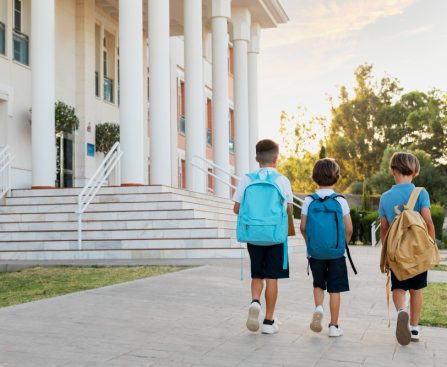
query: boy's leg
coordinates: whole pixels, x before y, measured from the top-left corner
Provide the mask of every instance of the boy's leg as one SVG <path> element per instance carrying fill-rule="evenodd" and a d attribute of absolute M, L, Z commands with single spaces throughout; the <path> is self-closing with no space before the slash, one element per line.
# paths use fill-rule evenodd
<path fill-rule="evenodd" d="M 251 288 L 252 300 L 256 300 L 260 301 L 263 288 L 263 279 L 255 278 L 253 278 L 251 282 Z"/>
<path fill-rule="evenodd" d="M 397 316 L 396 331 L 395 330 L 397 341 L 402 345 L 408 345 L 411 341 L 411 334 L 409 326 L 409 316 L 407 307 L 406 302 L 406 292 L 409 288 L 408 287 L 408 280 L 400 281 L 396 278 L 392 271 L 391 273 L 392 290 L 393 300 L 394 304 L 398 312 Z"/>
<path fill-rule="evenodd" d="M 422 291 L 421 289 L 416 290 L 412 289 L 410 289 L 410 325 L 414 326 L 418 326 L 419 322 L 420 314 L 421 314 L 423 298 Z"/>
<path fill-rule="evenodd" d="M 402 289 L 394 289 L 392 292 L 393 300 L 396 310 L 398 311 L 406 308 L 406 291 Z"/>
<path fill-rule="evenodd" d="M 277 299 L 278 293 L 278 280 L 276 279 L 266 279 L 266 289 L 265 293 L 266 305 L 266 312 L 265 319 L 269 320 L 273 320 L 274 318 L 273 317 Z"/>
<path fill-rule="evenodd" d="M 324 301 L 324 290 L 318 287 L 315 287 L 313 290 L 314 299 L 315 307 L 322 306 Z"/>
<path fill-rule="evenodd" d="M 330 324 L 333 325 L 338 325 L 340 306 L 341 300 L 340 293 L 330 293 L 330 304 L 331 320 Z"/>

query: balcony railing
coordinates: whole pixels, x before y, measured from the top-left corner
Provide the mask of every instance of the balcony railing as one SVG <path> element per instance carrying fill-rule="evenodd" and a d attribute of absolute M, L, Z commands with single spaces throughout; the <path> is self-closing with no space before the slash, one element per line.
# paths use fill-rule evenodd
<path fill-rule="evenodd" d="M 99 86 L 99 73 L 97 72 L 95 72 L 95 96 L 98 97 L 100 96 L 99 91 L 100 93 Z"/>
<path fill-rule="evenodd" d="M 14 29 L 13 32 L 13 59 L 25 65 L 29 65 L 29 37 L 19 31 Z"/>
<path fill-rule="evenodd" d="M 230 136 L 229 143 L 229 151 L 232 153 L 236 152 L 235 151 L 234 142 L 234 138 L 231 138 Z"/>
<path fill-rule="evenodd" d="M 6 50 L 5 43 L 5 24 L 1 22 L 0 23 L 0 54 L 6 55 L 5 54 L 5 48 Z"/>
<path fill-rule="evenodd" d="M 186 131 L 185 121 L 185 117 L 184 116 L 180 116 L 179 127 L 179 133 L 183 135 L 185 135 Z"/>
<path fill-rule="evenodd" d="M 113 103 L 113 80 L 109 78 L 105 77 L 104 78 L 104 100 L 109 102 L 112 103 Z"/>
<path fill-rule="evenodd" d="M 212 146 L 212 132 L 210 128 L 208 128 L 207 131 L 207 144 L 208 146 Z"/>

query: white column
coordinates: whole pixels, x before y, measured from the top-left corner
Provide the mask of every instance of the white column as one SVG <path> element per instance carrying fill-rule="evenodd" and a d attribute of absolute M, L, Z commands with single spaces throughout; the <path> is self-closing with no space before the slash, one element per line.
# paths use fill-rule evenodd
<path fill-rule="evenodd" d="M 121 165 L 122 181 L 122 185 L 143 185 L 145 181 L 144 176 L 144 166 L 147 162 L 144 156 L 144 118 L 143 67 L 143 20 L 142 22 L 143 13 L 142 0 L 119 0 L 120 72 L 120 116 L 121 146 L 123 153 Z"/>
<path fill-rule="evenodd" d="M 249 155 L 250 171 L 256 170 L 259 166 L 256 160 L 256 150 L 255 146 L 258 141 L 259 137 L 258 112 L 258 55 L 260 51 L 260 40 L 261 28 L 258 23 L 251 24 L 251 38 L 248 50 L 248 73 L 249 119 Z"/>
<path fill-rule="evenodd" d="M 204 105 L 203 101 L 204 95 L 202 45 L 202 0 L 184 0 L 184 38 L 185 60 L 185 105 L 186 135 L 186 181 L 187 189 L 199 192 L 206 193 L 206 174 L 192 165 L 193 161 L 200 162 L 193 157 L 198 156 L 205 158 L 205 151 L 206 147 L 205 138 L 204 113 Z"/>
<path fill-rule="evenodd" d="M 40 1 L 31 1 L 31 46 L 32 88 L 32 165 L 33 169 L 32 178 L 32 184 L 34 188 L 47 188 L 55 186 L 56 170 L 55 127 L 55 114 L 54 110 L 55 98 L 55 0 L 42 0 Z"/>
<path fill-rule="evenodd" d="M 212 54 L 213 102 L 213 136 L 214 162 L 228 172 L 230 171 L 229 158 L 229 121 L 228 117 L 229 109 L 228 70 L 228 21 L 231 16 L 231 0 L 213 0 L 212 5 Z M 229 187 L 223 183 L 216 179 L 215 182 L 215 194 L 218 196 L 228 198 L 230 193 Z M 230 182 L 229 176 L 216 169 L 215 174 L 225 181 Z"/>
<path fill-rule="evenodd" d="M 177 74 L 176 45 L 177 40 L 174 38 L 170 38 L 170 90 L 171 114 L 170 119 L 171 123 L 170 136 L 171 141 L 170 145 L 171 153 L 171 187 L 179 187 L 179 169 L 178 146 L 178 100 L 179 82 Z"/>
<path fill-rule="evenodd" d="M 250 32 L 251 14 L 247 8 L 235 8 L 232 15 L 233 27 L 233 45 L 234 67 L 234 108 L 235 130 L 236 175 L 241 176 L 248 172 L 250 168 L 249 161 L 249 120 L 248 97 L 248 45 L 250 38 Z"/>
<path fill-rule="evenodd" d="M 169 1 L 149 0 L 148 5 L 149 23 L 148 27 L 149 31 L 149 75 L 150 125 L 150 158 L 151 162 L 150 169 L 150 174 L 151 184 L 171 185 L 171 147 L 170 118 L 171 110 L 170 105 L 171 101 L 170 90 L 171 83 L 170 78 L 170 28 Z"/>

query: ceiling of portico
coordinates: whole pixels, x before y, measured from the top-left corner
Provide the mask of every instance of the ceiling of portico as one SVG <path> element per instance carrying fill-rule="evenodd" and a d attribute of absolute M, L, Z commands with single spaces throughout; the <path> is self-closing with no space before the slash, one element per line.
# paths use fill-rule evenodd
<path fill-rule="evenodd" d="M 275 27 L 280 23 L 285 23 L 288 19 L 286 14 L 279 0 L 232 0 L 232 7 L 248 7 L 252 16 L 252 22 L 256 22 L 260 24 L 262 28 L 270 28 Z M 183 20 L 184 0 L 170 0 L 171 32 L 172 36 L 183 35 Z M 119 17 L 119 0 L 95 0 L 96 6 L 102 9 L 105 13 L 109 15 L 117 22 Z M 209 29 L 211 14 L 211 6 L 212 0 L 202 0 L 203 14 L 203 22 L 205 27 Z M 147 34 L 148 8 L 148 0 L 143 0 L 143 25 L 145 34 Z"/>

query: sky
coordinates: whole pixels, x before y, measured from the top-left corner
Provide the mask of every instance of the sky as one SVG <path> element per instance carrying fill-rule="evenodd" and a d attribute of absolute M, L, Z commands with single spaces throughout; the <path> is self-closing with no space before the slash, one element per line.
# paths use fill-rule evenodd
<path fill-rule="evenodd" d="M 336 97 L 338 93 L 337 86 L 345 85 L 352 90 L 354 83 L 353 72 L 358 65 L 367 62 L 374 65 L 374 75 L 379 78 L 387 74 L 399 79 L 404 91 L 417 90 L 427 91 L 435 87 L 447 92 L 447 0 L 280 0 L 291 20 L 286 24 L 270 30 L 262 30 L 262 48 L 259 57 L 259 130 L 260 138 L 273 138 L 279 141 L 279 117 L 282 109 L 290 115 L 295 115 L 298 106 L 306 107 L 310 115 L 329 115 L 330 107 L 328 96 Z"/>

